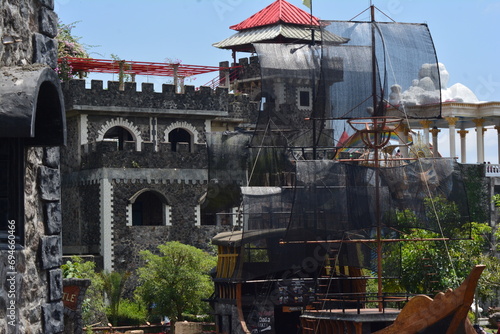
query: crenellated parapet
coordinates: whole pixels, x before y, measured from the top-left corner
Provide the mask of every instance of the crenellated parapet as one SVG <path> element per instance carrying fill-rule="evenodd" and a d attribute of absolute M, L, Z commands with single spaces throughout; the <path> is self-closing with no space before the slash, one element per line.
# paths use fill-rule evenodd
<path fill-rule="evenodd" d="M 242 93 L 237 93 L 233 94 L 229 94 L 228 99 L 228 112 L 229 116 L 233 118 L 242 119 L 244 123 L 255 123 L 257 120 L 260 100 L 256 101 L 248 94 Z"/>
<path fill-rule="evenodd" d="M 196 90 L 194 86 L 184 86 L 184 93 L 176 93 L 174 85 L 167 84 L 163 84 L 161 92 L 154 92 L 154 83 L 142 83 L 140 92 L 137 89 L 137 83 L 133 82 L 124 82 L 124 89 L 120 89 L 120 82 L 109 81 L 106 89 L 104 89 L 102 80 L 91 80 L 91 89 L 87 89 L 85 85 L 85 80 L 70 80 L 64 88 L 66 106 L 67 110 L 72 110 L 79 106 L 84 106 L 118 108 L 136 108 L 142 111 L 149 109 L 154 112 L 173 110 L 204 111 L 209 115 L 211 111 L 215 111 L 214 116 L 218 116 L 228 111 L 228 90 L 224 88 L 218 88 L 213 90 L 209 87 L 200 87 Z"/>
<path fill-rule="evenodd" d="M 245 80 L 259 78 L 260 80 L 261 73 L 259 61 L 258 56 L 253 56 L 246 58 L 240 58 L 237 63 L 233 63 L 231 69 L 225 70 L 221 70 L 221 77 L 224 78 L 226 74 L 229 74 L 231 81 L 238 80 Z M 219 67 L 225 68 L 229 67 L 229 62 L 225 61 L 219 63 Z"/>

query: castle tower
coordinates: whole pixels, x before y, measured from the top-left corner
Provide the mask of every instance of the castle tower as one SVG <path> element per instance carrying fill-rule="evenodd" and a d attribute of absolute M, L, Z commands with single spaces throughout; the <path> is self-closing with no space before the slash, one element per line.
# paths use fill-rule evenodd
<path fill-rule="evenodd" d="M 230 27 L 238 33 L 213 45 L 218 48 L 231 50 L 235 59 L 237 52 L 257 53 L 259 57 L 253 56 L 248 60 L 244 58 L 232 65 L 241 67 L 221 74 L 224 84 L 236 92 L 246 94 L 261 105 L 259 119 L 254 122 L 257 130 L 269 129 L 268 122 L 272 123 L 272 131 L 280 131 L 289 146 L 296 147 L 303 154 L 305 147 L 320 146 L 333 146 L 330 123 L 325 120 L 325 110 L 329 110 L 331 106 L 317 101 L 330 101 L 326 98 L 317 98 L 321 95 L 330 94 L 329 88 L 336 82 L 343 81 L 342 60 L 334 57 L 321 62 L 317 61 L 319 50 L 318 46 L 325 42 L 331 45 L 341 45 L 348 40 L 321 29 L 319 19 L 284 0 L 276 0 L 265 8 L 241 22 Z M 275 57 L 276 52 L 281 52 L 280 57 Z M 329 71 L 323 71 L 325 64 Z M 285 47 L 284 52 L 277 49 Z M 228 62 L 220 65 L 227 66 Z"/>

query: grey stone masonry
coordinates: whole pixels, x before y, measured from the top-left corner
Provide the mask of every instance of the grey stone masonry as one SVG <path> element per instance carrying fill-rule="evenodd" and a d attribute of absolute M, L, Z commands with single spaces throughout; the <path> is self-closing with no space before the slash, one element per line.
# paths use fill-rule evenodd
<path fill-rule="evenodd" d="M 0 279 L 2 283 L 0 290 L 0 333 L 29 333 L 46 334 L 61 333 L 63 329 L 62 308 L 62 274 L 59 268 L 62 261 L 61 240 L 60 197 L 55 189 L 59 189 L 59 183 L 58 168 L 45 167 L 44 162 L 49 162 L 54 153 L 51 148 L 26 148 L 25 194 L 25 245 L 14 253 L 15 268 L 8 267 L 9 253 L 5 251 L 0 251 Z M 5 306 L 15 301 L 15 312 L 12 318 L 8 318 Z M 9 284 L 7 272 L 15 271 L 13 284 Z M 9 291 L 14 291 L 15 299 L 9 298 Z M 54 167 L 54 163 L 49 164 Z"/>
<path fill-rule="evenodd" d="M 62 249 L 61 240 L 59 236 L 43 236 L 41 242 L 41 247 L 42 269 L 49 269 L 53 268 L 58 267 L 62 264 Z"/>
<path fill-rule="evenodd" d="M 62 299 L 62 272 L 59 268 L 62 264 L 61 212 L 60 195 L 60 190 L 61 184 L 59 166 L 59 148 L 45 148 L 41 160 L 42 164 L 38 168 L 38 183 L 40 198 L 43 202 L 43 212 L 42 216 L 45 223 L 45 231 L 46 235 L 41 237 L 40 243 L 41 265 L 42 269 L 47 270 L 48 282 L 48 302 L 42 305 L 43 315 L 43 323 L 44 333 L 61 333 L 64 329 L 64 325 Z"/>
<path fill-rule="evenodd" d="M 108 82 L 108 88 L 104 90 L 102 80 L 92 80 L 90 89 L 86 89 L 84 80 L 71 80 L 65 88 L 65 94 L 66 110 L 72 110 L 105 111 L 118 113 L 126 111 L 133 113 L 154 113 L 164 115 L 180 115 L 185 118 L 202 117 L 226 117 L 241 118 L 251 114 L 254 119 L 258 104 L 250 103 L 246 94 L 229 94 L 227 88 L 218 88 L 213 90 L 209 87 L 200 87 L 196 91 L 193 86 L 186 86 L 183 94 L 175 93 L 173 85 L 164 84 L 161 92 L 155 92 L 153 83 L 142 83 L 141 91 L 137 91 L 137 83 L 125 82 L 125 90 L 119 90 L 119 82 Z"/>
<path fill-rule="evenodd" d="M 92 80 L 91 89 L 85 89 L 85 80 L 71 80 L 65 92 L 65 97 L 67 110 L 71 110 L 76 106 L 109 107 L 118 108 L 129 107 L 141 112 L 148 111 L 165 113 L 169 110 L 204 111 L 206 114 L 223 115 L 227 114 L 227 108 L 228 94 L 227 89 L 218 88 L 214 91 L 208 87 L 202 87 L 198 90 L 195 90 L 194 86 L 186 86 L 184 94 L 179 94 L 174 91 L 174 85 L 163 84 L 162 92 L 154 92 L 152 83 L 142 83 L 142 91 L 137 91 L 136 83 L 126 82 L 124 90 L 120 90 L 118 82 L 109 81 L 107 90 L 103 89 L 103 85 L 102 81 L 96 80 Z M 214 114 L 213 111 L 219 112 Z"/>
<path fill-rule="evenodd" d="M 61 302 L 54 302 L 52 303 L 47 303 L 42 306 L 43 311 L 44 327 L 44 333 L 61 333 L 64 329 L 64 319 L 63 306 Z"/>
<path fill-rule="evenodd" d="M 244 79 L 252 79 L 259 78 L 260 80 L 261 75 L 261 71 L 258 56 L 254 56 L 247 58 L 240 58 L 237 63 L 232 64 L 232 66 L 240 66 L 233 70 L 237 72 L 236 78 L 241 80 Z M 219 67 L 229 67 L 229 62 L 225 61 L 219 63 Z"/>
<path fill-rule="evenodd" d="M 34 49 L 33 58 L 34 62 L 46 64 L 53 68 L 57 67 L 57 51 L 55 51 L 57 47 L 57 43 L 54 39 L 39 33 L 35 33 L 33 36 L 33 43 Z"/>
<path fill-rule="evenodd" d="M 0 61 L 2 84 L 2 124 L 13 128 L 13 135 L 4 130 L 0 136 L 18 139 L 20 145 L 11 148 L 19 154 L 8 158 L 23 160 L 15 161 L 20 168 L 19 184 L 15 184 L 19 192 L 16 203 L 20 210 L 9 211 L 7 219 L 17 230 L 22 237 L 14 244 L 2 244 L 0 251 L 0 334 L 55 334 L 63 332 L 62 274 L 59 268 L 62 256 L 61 243 L 59 148 L 44 147 L 64 144 L 65 118 L 61 108 L 63 104 L 59 80 L 53 70 L 57 65 L 57 26 L 58 18 L 54 10 L 54 0 L 9 0 L 0 2 Z M 60 138 L 49 143 L 42 141 L 47 133 L 52 138 L 53 133 L 61 133 Z M 22 132 L 24 119 L 28 119 L 27 133 Z M 52 116 L 58 112 L 61 118 L 56 120 Z M 5 175 L 6 167 L 2 166 L 0 172 Z M 13 80 L 13 74 L 18 75 L 18 80 Z"/>
<path fill-rule="evenodd" d="M 46 64 L 54 68 L 57 66 L 57 44 L 54 38 L 57 34 L 57 25 L 58 19 L 57 14 L 53 11 L 54 7 L 54 0 L 17 0 L 15 1 L 0 1 L 0 10 L 2 19 L 0 23 L 0 35 L 2 39 L 0 45 L 0 64 L 3 66 L 13 66 L 26 65 L 36 63 Z"/>
<path fill-rule="evenodd" d="M 52 301 L 60 301 L 62 297 L 62 270 L 60 269 L 54 269 L 49 271 L 49 300 Z"/>
<path fill-rule="evenodd" d="M 54 38 L 57 34 L 58 25 L 57 27 L 58 18 L 54 11 L 44 7 L 43 6 L 40 10 L 39 18 L 40 22 L 40 29 L 43 34 L 51 38 Z"/>
<path fill-rule="evenodd" d="M 60 198 L 60 175 L 58 169 L 50 168 L 42 165 L 39 169 L 40 188 L 42 199 L 49 201 L 58 201 Z"/>
<path fill-rule="evenodd" d="M 47 235 L 56 235 L 61 233 L 61 229 L 62 225 L 61 220 L 61 206 L 60 202 L 52 202 L 50 203 L 45 203 L 44 206 L 45 213 L 46 231 Z"/>

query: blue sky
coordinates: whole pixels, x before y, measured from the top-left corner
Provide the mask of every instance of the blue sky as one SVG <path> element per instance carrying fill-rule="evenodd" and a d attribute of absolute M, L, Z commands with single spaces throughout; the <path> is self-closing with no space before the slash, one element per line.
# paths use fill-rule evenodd
<path fill-rule="evenodd" d="M 72 34 L 81 37 L 81 43 L 88 45 L 92 57 L 110 59 L 112 53 L 125 60 L 161 62 L 171 59 L 181 60 L 184 64 L 217 66 L 220 61 L 231 60 L 231 52 L 215 48 L 211 45 L 235 33 L 228 27 L 240 22 L 270 4 L 273 0 L 65 0 L 55 0 L 55 9 L 61 21 L 66 24 L 77 22 Z M 460 82 L 474 91 L 481 101 L 500 101 L 500 0 L 372 0 L 375 6 L 396 21 L 407 22 L 427 23 L 431 32 L 440 62 L 444 63 L 450 75 L 449 85 Z M 369 7 L 370 0 L 313 0 L 313 14 L 322 19 L 349 20 Z M 200 77 L 188 84 L 202 85 L 215 77 L 216 73 Z M 293 4 L 308 11 L 301 0 L 287 0 Z M 147 78 L 155 84 L 166 82 L 165 78 Z M 356 19 L 369 20 L 368 11 Z M 237 58 L 242 58 L 248 55 L 240 52 Z"/>
<path fill-rule="evenodd" d="M 167 59 L 180 59 L 184 64 L 203 65 L 218 65 L 219 61 L 231 59 L 230 51 L 216 49 L 211 45 L 235 33 L 229 26 L 240 22 L 270 4 L 273 0 L 76 0 L 55 0 L 56 11 L 63 23 L 78 22 L 73 30 L 74 35 L 82 37 L 80 41 L 90 46 L 92 57 L 109 59 L 114 54 L 126 60 L 163 62 Z M 453 1 L 437 0 L 375 0 L 373 4 L 396 21 L 427 23 L 431 31 L 438 54 L 439 61 L 445 64 L 450 74 L 450 84 L 460 82 L 472 89 L 481 100 L 500 100 L 500 0 L 457 0 Z M 371 3 L 366 0 L 313 0 L 313 14 L 322 19 L 349 20 L 366 9 Z M 288 0 L 293 4 L 307 10 L 300 0 Z M 368 20 L 368 12 L 358 18 Z M 201 81 L 194 81 L 194 85 L 202 85 Z"/>

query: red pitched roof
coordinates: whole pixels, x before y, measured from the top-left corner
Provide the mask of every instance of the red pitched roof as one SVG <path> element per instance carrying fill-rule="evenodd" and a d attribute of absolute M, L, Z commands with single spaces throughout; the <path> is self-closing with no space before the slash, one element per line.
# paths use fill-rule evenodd
<path fill-rule="evenodd" d="M 276 1 L 250 17 L 238 24 L 229 27 L 231 29 L 239 31 L 247 29 L 280 23 L 284 23 L 302 25 L 311 25 L 311 15 L 305 11 L 291 4 L 284 0 L 276 0 Z M 319 19 L 313 16 L 312 19 L 312 25 L 319 26 Z"/>

